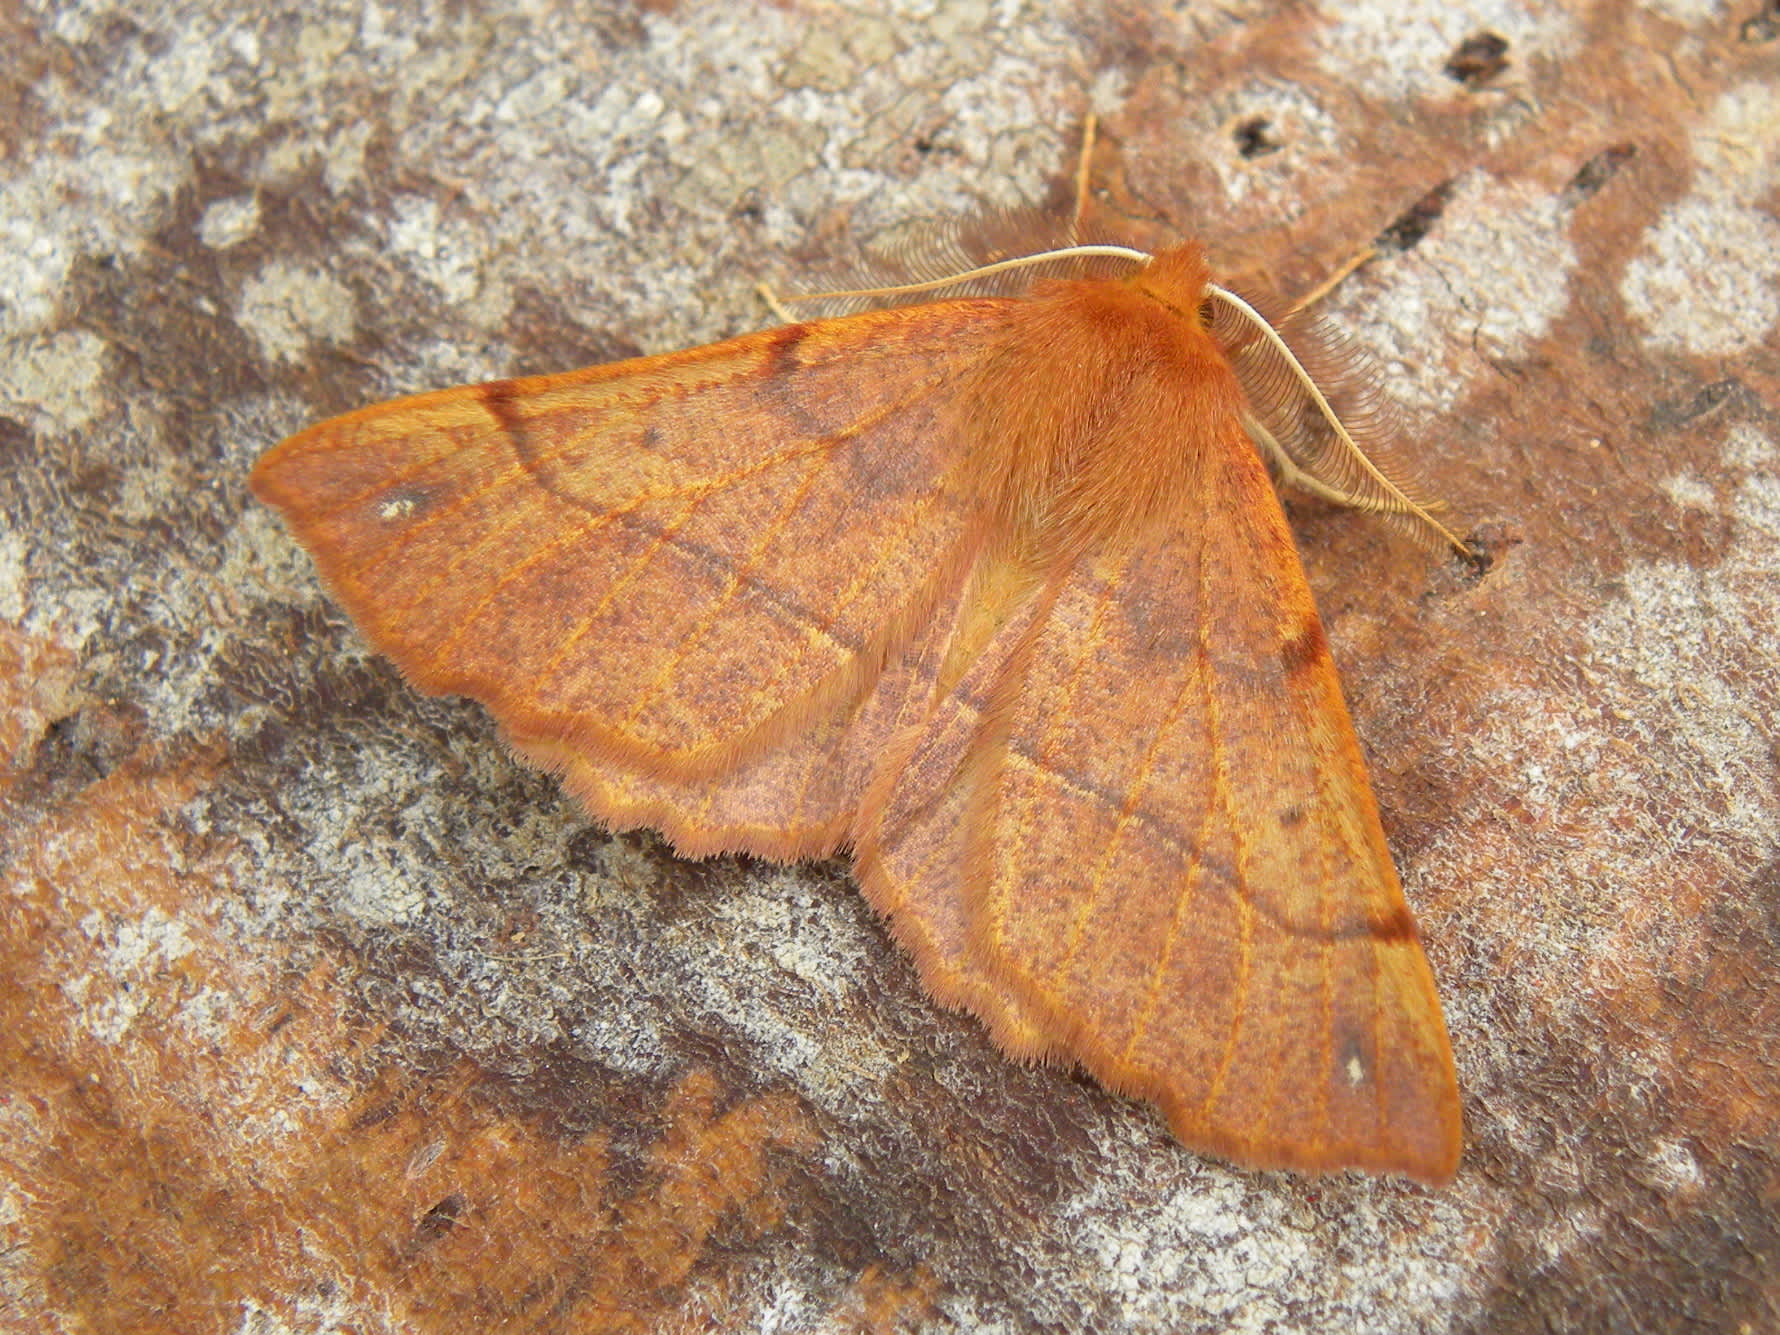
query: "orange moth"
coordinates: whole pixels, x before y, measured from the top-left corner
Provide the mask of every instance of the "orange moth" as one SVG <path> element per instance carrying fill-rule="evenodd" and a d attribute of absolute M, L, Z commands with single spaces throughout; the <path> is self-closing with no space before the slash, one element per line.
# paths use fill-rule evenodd
<path fill-rule="evenodd" d="M 553 770 L 610 827 L 655 827 L 689 857 L 734 850 L 785 861 L 852 851 L 858 880 L 939 1001 L 974 1012 L 1011 1055 L 1078 1061 L 1109 1087 L 1154 1101 L 1185 1144 L 1253 1167 L 1398 1173 L 1436 1184 L 1452 1177 L 1460 1150 L 1459 1096 L 1438 997 L 1392 864 L 1328 648 L 1268 470 L 1335 500 L 1434 524 L 1359 446 L 1333 390 L 1249 304 L 1211 282 L 1201 248 L 1185 244 L 1153 255 L 1111 246 L 1076 247 L 990 266 L 1004 280 L 1036 260 L 1077 265 L 1077 277 L 1030 280 L 1018 295 L 958 296 L 775 328 L 699 349 L 410 397 L 320 423 L 283 442 L 257 464 L 252 489 L 283 515 L 368 638 L 422 690 L 480 699 L 521 754 Z"/>

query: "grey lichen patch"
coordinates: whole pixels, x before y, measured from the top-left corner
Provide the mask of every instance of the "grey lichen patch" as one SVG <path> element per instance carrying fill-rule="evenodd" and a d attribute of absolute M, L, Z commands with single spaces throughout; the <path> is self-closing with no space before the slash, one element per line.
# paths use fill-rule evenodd
<path fill-rule="evenodd" d="M 1646 330 L 1646 339 L 1654 349 L 1714 357 L 1747 351 L 1771 339 L 1780 324 L 1780 222 L 1773 216 L 1773 193 L 1780 188 L 1780 93 L 1769 83 L 1747 83 L 1726 91 L 1714 104 L 1709 118 L 1689 137 L 1697 170 L 1690 193 L 1667 208 L 1646 236 L 1643 248 L 1626 267 L 1620 291 L 1628 309 Z"/>
<path fill-rule="evenodd" d="M 892 23 L 874 14 L 863 13 L 843 24 L 824 22 L 811 23 L 779 74 L 785 88 L 812 88 L 828 94 L 844 90 L 863 73 L 894 57 L 900 47 Z"/>
<path fill-rule="evenodd" d="M 360 183 L 364 175 L 366 154 L 372 129 L 368 122 L 345 126 L 326 141 L 321 150 L 324 181 L 330 190 L 337 194 L 343 193 Z"/>
<path fill-rule="evenodd" d="M 1729 432 L 1721 453 L 1723 461 L 1728 467 L 1741 470 L 1771 469 L 1780 451 L 1775 442 L 1751 425 L 1738 423 Z"/>
<path fill-rule="evenodd" d="M 1408 1247 L 1377 1250 L 1368 1245 L 1373 1230 L 1412 1211 L 1430 1232 L 1460 1228 L 1464 1207 L 1450 1198 L 1410 1204 L 1375 1184 L 1335 1217 L 1313 1213 L 1296 1201 L 1268 1193 L 1260 1183 L 1189 1169 L 1144 1177 L 1120 1174 L 1098 1179 L 1059 1209 L 1059 1217 L 1103 1221 L 1078 1241 L 1111 1296 L 1120 1329 L 1167 1329 L 1182 1308 L 1199 1314 L 1206 1327 L 1230 1330 L 1321 1329 L 1340 1324 L 1338 1313 L 1352 1303 L 1388 1304 L 1403 1328 L 1437 1329 L 1459 1294 L 1463 1270 L 1457 1258 Z"/>
<path fill-rule="evenodd" d="M 0 515 L 0 620 L 16 623 L 23 619 L 27 605 L 28 579 L 26 564 L 27 548 L 24 535 L 11 527 L 7 517 Z"/>
<path fill-rule="evenodd" d="M 1705 356 L 1733 354 L 1765 343 L 1780 322 L 1780 221 L 1762 210 L 1692 196 L 1670 207 L 1647 236 L 1644 249 L 1627 267 L 1621 291 L 1628 309 L 1641 323 L 1653 348 Z"/>
<path fill-rule="evenodd" d="M 259 229 L 260 211 L 258 197 L 249 193 L 216 200 L 207 206 L 199 221 L 197 234 L 204 245 L 215 250 L 225 250 L 249 238 Z"/>
<path fill-rule="evenodd" d="M 353 338 L 356 326 L 356 307 L 351 291 L 326 271 L 274 259 L 243 286 L 235 314 L 236 322 L 254 338 L 263 357 L 269 362 L 298 362 L 309 355 L 317 343 L 343 344 Z"/>
<path fill-rule="evenodd" d="M 1710 511 L 1714 506 L 1715 500 L 1712 488 L 1700 479 L 1688 473 L 1678 473 L 1662 480 L 1660 487 L 1677 506 Z"/>
<path fill-rule="evenodd" d="M 244 509 L 227 536 L 217 574 L 226 587 L 258 587 L 271 599 L 282 604 L 300 604 L 322 596 L 313 563 L 291 537 L 270 510 L 256 505 Z"/>
<path fill-rule="evenodd" d="M 749 182 L 750 187 L 777 196 L 801 173 L 809 170 L 825 136 L 818 127 L 789 122 L 765 125 L 735 146 L 735 153 L 725 160 L 701 159 L 688 162 L 686 172 L 670 193 L 674 202 L 688 211 L 704 208 L 710 200 L 733 191 L 738 180 Z"/>
<path fill-rule="evenodd" d="M 395 200 L 385 229 L 391 253 L 400 256 L 448 302 L 460 305 L 474 300 L 482 289 L 480 273 L 486 259 L 477 230 L 461 219 L 448 216 L 436 199 L 406 193 Z M 491 312 L 497 319 L 502 312 Z"/>
<path fill-rule="evenodd" d="M 105 388 L 106 344 L 97 334 L 76 329 L 44 338 L 17 338 L 0 342 L 0 405 L 24 410 L 37 430 L 50 433 L 73 432 L 88 425 L 108 406 L 109 398 Z"/>
<path fill-rule="evenodd" d="M 867 916 L 856 911 L 835 915 L 823 906 L 818 880 L 803 869 L 782 869 L 764 880 L 743 886 L 721 900 L 712 919 L 701 923 L 682 945 L 705 959 L 693 975 L 705 1006 L 758 1044 L 765 1064 L 798 1081 L 807 1098 L 838 1113 L 856 1115 L 882 1094 L 879 1085 L 896 1058 L 879 1036 L 860 1026 L 855 1008 L 865 972 L 873 968 L 882 948 Z M 739 969 L 734 962 L 738 952 L 750 962 Z M 812 1025 L 811 1015 L 831 1018 Z M 787 1006 L 788 996 L 801 999 Z"/>
<path fill-rule="evenodd" d="M 389 840 L 361 836 L 344 839 L 324 850 L 339 888 L 333 902 L 340 912 L 362 924 L 377 927 L 401 926 L 416 922 L 426 911 L 425 877 L 414 874 Z"/>
<path fill-rule="evenodd" d="M 1660 15 L 1675 22 L 1690 26 L 1723 21 L 1725 10 L 1723 0 L 1638 0 L 1639 7 Z"/>
<path fill-rule="evenodd" d="M 190 925 L 152 906 L 137 920 L 115 919 L 95 911 L 87 914 L 80 927 L 98 946 L 97 961 L 105 976 L 82 973 L 68 977 L 63 984 L 64 993 L 79 1006 L 80 1023 L 97 1038 L 108 1045 L 118 1043 L 140 1016 L 160 1005 L 158 990 L 148 984 L 200 946 Z"/>
<path fill-rule="evenodd" d="M 1463 398 L 1473 379 L 1489 373 L 1489 360 L 1523 358 L 1548 333 L 1568 306 L 1570 279 L 1578 261 L 1557 198 L 1532 182 L 1503 182 L 1479 171 L 1461 181 L 1434 229 L 1409 254 L 1365 271 L 1342 295 L 1330 315 L 1385 362 L 1392 395 L 1407 405 L 1442 413 Z M 1366 312 L 1363 325 L 1348 315 L 1350 308 Z"/>

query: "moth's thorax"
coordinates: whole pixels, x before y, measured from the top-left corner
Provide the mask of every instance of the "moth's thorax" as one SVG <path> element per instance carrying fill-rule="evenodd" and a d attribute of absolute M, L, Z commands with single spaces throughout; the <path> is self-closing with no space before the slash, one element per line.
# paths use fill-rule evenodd
<path fill-rule="evenodd" d="M 1242 388 L 1201 315 L 1208 274 L 1198 246 L 1164 251 L 1132 278 L 1057 281 L 1040 284 L 1009 312 L 1005 338 L 981 365 L 964 399 L 965 429 L 973 434 L 984 488 L 1017 544 L 1043 550 L 1072 549 L 1141 530 L 1162 518 L 1178 515 L 1209 461 L 1239 433 Z"/>

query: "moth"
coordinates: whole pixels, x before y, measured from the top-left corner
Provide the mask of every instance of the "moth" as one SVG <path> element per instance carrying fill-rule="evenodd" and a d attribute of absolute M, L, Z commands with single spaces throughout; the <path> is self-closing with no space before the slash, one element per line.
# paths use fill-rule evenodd
<path fill-rule="evenodd" d="M 1424 505 L 1379 468 L 1291 342 L 1250 304 L 1212 281 L 1202 247 L 1188 243 L 1153 253 L 1096 245 L 1004 260 L 997 282 L 1040 261 L 1079 270 L 990 295 L 958 295 L 775 328 L 687 351 L 404 398 L 313 425 L 269 451 L 252 474 L 252 490 L 281 513 L 364 633 L 420 690 L 481 700 L 518 753 L 554 772 L 610 828 L 654 827 L 687 857 L 737 851 L 782 861 L 851 852 L 857 880 L 940 1002 L 972 1012 L 1014 1057 L 1077 1061 L 1110 1088 L 1154 1102 L 1182 1143 L 1248 1166 L 1318 1172 L 1352 1168 L 1443 1183 L 1454 1173 L 1462 1140 L 1456 1076 L 1435 986 L 1392 862 L 1326 641 L 1269 470 L 1334 500 L 1438 527 Z"/>

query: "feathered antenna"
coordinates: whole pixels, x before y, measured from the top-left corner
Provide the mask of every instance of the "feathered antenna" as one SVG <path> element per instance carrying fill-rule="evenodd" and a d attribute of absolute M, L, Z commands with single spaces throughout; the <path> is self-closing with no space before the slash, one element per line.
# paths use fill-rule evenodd
<path fill-rule="evenodd" d="M 1031 208 L 998 210 L 955 222 L 913 227 L 885 248 L 860 261 L 838 267 L 825 290 L 776 295 L 775 305 L 814 305 L 813 317 L 848 315 L 869 306 L 917 301 L 942 290 L 952 296 L 1016 296 L 1040 279 L 1101 276 L 1124 272 L 1151 259 L 1146 252 L 1093 239 L 1084 244 L 1072 221 L 1059 222 L 1053 211 Z"/>
<path fill-rule="evenodd" d="M 996 295 L 1009 288 L 1017 291 L 1029 286 L 1036 276 L 1052 276 L 1058 267 L 1076 271 L 1086 266 L 1074 262 L 1108 258 L 1130 264 L 1145 264 L 1152 258 L 1148 253 L 1128 247 L 1106 244 L 1080 244 L 1063 246 L 1031 254 L 1017 255 L 958 271 L 943 272 L 933 277 L 881 286 L 790 295 L 779 298 L 787 302 L 822 302 L 913 298 L 944 289 L 960 289 L 972 295 Z"/>
<path fill-rule="evenodd" d="M 1323 322 L 1296 311 L 1280 320 L 1272 320 L 1252 301 L 1212 283 L 1206 291 L 1213 304 L 1212 330 L 1232 362 L 1249 400 L 1243 422 L 1252 439 L 1270 456 L 1283 482 L 1342 505 L 1394 518 L 1468 556 L 1467 546 L 1433 516 L 1438 504 L 1418 495 L 1391 443 L 1396 437 L 1396 412 L 1381 392 L 1376 371 Z"/>

